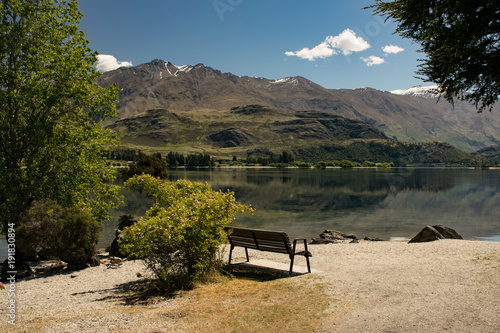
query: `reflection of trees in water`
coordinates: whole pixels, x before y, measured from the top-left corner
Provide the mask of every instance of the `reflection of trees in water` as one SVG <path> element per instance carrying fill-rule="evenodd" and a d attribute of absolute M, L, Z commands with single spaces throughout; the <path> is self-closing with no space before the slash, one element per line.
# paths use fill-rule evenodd
<path fill-rule="evenodd" d="M 447 191 L 453 188 L 462 173 L 471 170 L 437 169 L 412 169 L 356 169 L 352 170 L 336 169 L 317 170 L 285 169 L 258 169 L 188 170 L 177 170 L 169 172 L 168 179 L 172 181 L 183 178 L 193 181 L 209 182 L 215 190 L 230 190 L 235 192 L 236 199 L 244 203 L 249 204 L 261 209 L 280 209 L 294 211 L 322 211 L 368 207 L 378 204 L 388 196 L 401 191 L 422 191 L 434 193 Z M 146 195 L 131 191 L 122 190 L 125 197 L 125 203 L 112 213 L 116 218 L 123 214 L 130 214 L 138 217 L 143 216 L 145 212 L 151 205 L 152 201 Z M 500 182 L 493 177 L 493 181 Z"/>
<path fill-rule="evenodd" d="M 354 191 L 350 188 L 346 187 L 334 187 L 329 189 L 311 186 L 301 186 L 294 187 L 285 186 L 281 183 L 275 183 L 271 182 L 264 186 L 252 187 L 224 186 L 221 188 L 228 188 L 234 192 L 237 200 L 247 204 L 251 204 L 258 209 L 282 210 L 293 211 L 321 211 L 339 209 L 347 209 L 361 207 L 367 207 L 378 203 L 388 195 L 388 190 L 358 192 Z"/>
<path fill-rule="evenodd" d="M 311 223 L 319 229 L 326 228 L 372 230 L 369 235 L 378 236 L 393 235 L 409 229 L 416 233 L 427 222 L 446 223 L 462 232 L 464 236 L 490 235 L 499 229 L 500 213 L 497 208 L 500 203 L 500 177 L 498 172 L 490 170 L 438 169 L 363 169 L 345 170 L 337 169 L 315 170 L 280 169 L 247 169 L 201 170 L 197 171 L 177 170 L 169 172 L 169 181 L 184 178 L 193 181 L 208 182 L 215 190 L 234 191 L 237 200 L 257 208 L 256 216 L 241 216 L 242 221 L 254 227 L 260 226 L 269 228 L 274 225 L 284 230 L 291 223 L 303 233 Z M 138 219 L 151 207 L 152 200 L 144 194 L 124 190 L 125 204 L 113 213 L 116 220 L 105 225 L 105 233 L 114 235 L 118 215 L 131 214 Z M 414 236 L 403 232 L 402 235 Z"/>
<path fill-rule="evenodd" d="M 455 181 L 456 175 L 453 170 L 447 169 L 432 169 L 431 173 L 429 169 L 397 169 L 392 176 L 388 178 L 388 182 L 394 184 L 397 191 L 410 190 L 416 190 L 436 193 L 449 190 L 456 186 L 456 182 Z"/>
<path fill-rule="evenodd" d="M 371 169 L 356 169 L 352 170 L 332 169 L 323 170 L 269 169 L 260 170 L 246 169 L 230 175 L 216 174 L 212 177 L 212 186 L 218 189 L 235 191 L 236 199 L 262 209 L 281 209 L 293 211 L 324 211 L 340 209 L 368 208 L 379 203 L 385 199 L 387 195 L 406 190 L 413 190 L 433 192 L 446 191 L 455 186 L 455 178 L 449 169 L 442 171 L 434 169 L 430 172 L 426 169 L 389 169 L 385 170 Z"/>

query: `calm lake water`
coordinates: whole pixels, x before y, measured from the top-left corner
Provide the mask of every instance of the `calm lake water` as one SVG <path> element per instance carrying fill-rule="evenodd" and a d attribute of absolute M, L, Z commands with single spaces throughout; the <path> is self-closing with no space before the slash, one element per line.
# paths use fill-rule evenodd
<path fill-rule="evenodd" d="M 241 214 L 236 217 L 237 224 L 247 227 L 285 231 L 292 237 L 316 238 L 323 230 L 332 229 L 354 234 L 359 237 L 378 237 L 388 240 L 395 237 L 410 238 L 417 234 L 425 225 L 443 224 L 453 228 L 466 239 L 480 238 L 486 240 L 500 241 L 500 170 L 483 170 L 440 168 L 376 169 L 325 169 L 226 168 L 210 170 L 170 170 L 168 176 L 169 180 L 185 179 L 209 183 L 215 189 L 234 191 L 237 200 L 256 209 L 255 215 Z M 126 191 L 127 202 L 113 215 L 130 214 L 140 218 L 151 205 L 151 200 L 143 195 Z M 107 223 L 100 246 L 107 246 L 113 239 L 116 222 Z"/>
<path fill-rule="evenodd" d="M 354 234 L 359 237 L 378 237 L 388 240 L 395 237 L 411 238 L 426 225 L 442 224 L 453 228 L 466 239 L 479 239 L 500 241 L 500 170 L 486 170 L 439 168 L 377 169 L 324 169 L 225 168 L 210 170 L 170 170 L 168 180 L 185 179 L 209 183 L 215 190 L 233 190 L 238 201 L 252 205 L 256 210 L 255 215 L 243 214 L 237 216 L 236 223 L 246 227 L 286 231 L 292 238 L 316 238 L 323 230 L 332 229 Z M 112 213 L 114 220 L 105 223 L 99 247 L 107 247 L 113 239 L 118 217 L 123 214 L 130 214 L 140 218 L 151 205 L 151 199 L 140 193 L 123 190 L 126 203 Z M 0 241 L 0 257 L 5 257 L 5 240 Z"/>

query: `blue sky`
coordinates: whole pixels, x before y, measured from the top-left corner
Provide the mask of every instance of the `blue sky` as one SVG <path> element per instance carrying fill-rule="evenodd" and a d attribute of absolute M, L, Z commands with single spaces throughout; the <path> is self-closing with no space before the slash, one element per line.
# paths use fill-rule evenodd
<path fill-rule="evenodd" d="M 418 45 L 393 33 L 396 25 L 361 8 L 373 4 L 373 0 L 147 0 L 80 0 L 80 9 L 84 14 L 80 27 L 84 30 L 92 48 L 109 57 L 102 57 L 102 65 L 112 68 L 118 65 L 138 65 L 156 59 L 169 61 L 176 65 L 193 65 L 201 63 L 219 70 L 241 76 L 265 77 L 269 80 L 292 76 L 302 76 L 329 89 L 370 87 L 381 90 L 405 89 L 417 85 L 430 85 L 416 78 L 414 73 L 423 54 L 417 52 Z"/>

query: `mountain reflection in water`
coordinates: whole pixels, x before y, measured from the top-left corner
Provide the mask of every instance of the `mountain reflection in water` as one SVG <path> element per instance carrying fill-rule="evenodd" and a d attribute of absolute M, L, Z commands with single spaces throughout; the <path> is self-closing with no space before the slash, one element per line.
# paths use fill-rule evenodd
<path fill-rule="evenodd" d="M 292 238 L 314 238 L 328 228 L 354 234 L 359 237 L 400 238 L 406 239 L 414 236 L 426 225 L 442 224 L 453 228 L 466 239 L 477 238 L 490 241 L 500 241 L 500 170 L 480 170 L 445 168 L 369 169 L 324 169 L 226 168 L 208 170 L 169 170 L 168 180 L 187 179 L 191 181 L 208 182 L 215 190 L 234 191 L 237 200 L 256 208 L 255 215 L 241 214 L 236 217 L 236 224 L 246 227 L 286 231 Z M 152 206 L 152 200 L 143 193 L 121 189 L 121 194 L 125 196 L 125 203 L 111 213 L 113 220 L 105 222 L 99 245 L 103 249 L 110 245 L 114 237 L 119 215 L 129 214 L 138 219 Z M 7 257 L 7 245 L 4 237 L 0 241 L 0 260 Z"/>
<path fill-rule="evenodd" d="M 374 169 L 285 169 L 263 168 L 223 168 L 210 170 L 169 170 L 168 180 L 187 179 L 193 181 L 208 182 L 215 190 L 234 191 L 237 201 L 252 205 L 256 210 L 255 215 L 243 214 L 236 216 L 236 224 L 247 227 L 285 231 L 292 237 L 316 237 L 327 228 L 354 234 L 359 237 L 378 237 L 388 240 L 392 237 L 412 238 L 425 225 L 444 224 L 454 229 L 467 239 L 484 237 L 496 241 L 500 232 L 500 170 L 483 170 L 440 168 Z M 131 214 L 138 218 L 151 206 L 151 199 L 135 192 L 124 191 L 127 203 L 114 213 L 115 221 L 106 224 L 100 246 L 106 246 L 113 238 L 117 217 L 122 214 Z"/>

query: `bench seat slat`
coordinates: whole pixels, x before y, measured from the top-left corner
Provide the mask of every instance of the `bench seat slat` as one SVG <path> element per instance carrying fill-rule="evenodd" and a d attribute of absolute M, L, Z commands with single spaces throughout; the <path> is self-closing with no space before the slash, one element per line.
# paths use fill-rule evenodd
<path fill-rule="evenodd" d="M 289 254 L 290 253 L 286 250 L 282 248 L 264 247 L 260 247 L 259 250 L 269 252 L 281 253 L 285 254 Z"/>

